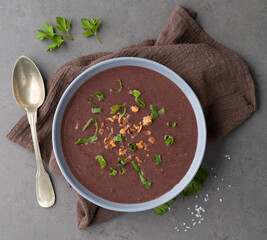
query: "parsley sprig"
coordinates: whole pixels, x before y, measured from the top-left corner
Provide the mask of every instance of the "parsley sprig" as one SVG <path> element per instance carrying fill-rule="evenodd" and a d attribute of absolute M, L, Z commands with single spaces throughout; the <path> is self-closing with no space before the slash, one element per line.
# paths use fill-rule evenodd
<path fill-rule="evenodd" d="M 206 179 L 208 175 L 204 168 L 201 165 L 197 173 L 193 179 L 188 185 L 182 192 L 181 195 L 184 201 L 186 195 L 187 196 L 194 195 L 196 192 L 201 190 L 202 188 L 202 184 Z M 162 215 L 167 212 L 167 211 L 170 206 L 174 201 L 174 199 L 173 199 L 168 202 L 162 205 L 155 208 L 154 208 L 157 214 L 158 215 Z"/>
<path fill-rule="evenodd" d="M 185 199 L 185 195 L 186 196 L 194 195 L 196 192 L 201 190 L 202 188 L 202 184 L 206 179 L 208 176 L 207 172 L 205 170 L 201 165 L 198 171 L 193 179 L 188 185 L 181 193 L 182 198 Z"/>
<path fill-rule="evenodd" d="M 52 25 L 50 24 L 44 23 L 42 24 L 43 28 L 46 31 L 40 30 L 39 29 L 37 35 L 36 33 L 36 37 L 38 40 L 42 40 L 46 38 L 54 42 L 53 43 L 47 46 L 46 49 L 47 51 L 51 51 L 57 47 L 58 47 L 66 40 L 75 40 L 70 36 L 69 32 L 70 28 L 70 23 L 71 19 L 69 18 L 66 22 L 66 19 L 65 18 L 57 17 L 56 20 L 58 24 L 56 27 L 60 32 L 64 32 L 66 33 L 65 35 L 54 32 L 54 29 Z"/>
<path fill-rule="evenodd" d="M 81 19 L 81 23 L 82 23 L 84 27 L 83 28 L 83 29 L 88 31 L 85 32 L 81 34 L 86 37 L 93 35 L 95 35 L 100 44 L 102 44 L 102 43 L 98 37 L 97 32 L 99 27 L 100 21 L 103 19 L 101 18 L 95 20 L 92 17 L 90 22 L 88 19 Z"/>
<path fill-rule="evenodd" d="M 174 201 L 174 199 L 171 200 L 166 203 L 155 208 L 154 208 L 156 212 L 157 215 L 162 215 L 167 212 L 167 211 L 170 206 Z"/>

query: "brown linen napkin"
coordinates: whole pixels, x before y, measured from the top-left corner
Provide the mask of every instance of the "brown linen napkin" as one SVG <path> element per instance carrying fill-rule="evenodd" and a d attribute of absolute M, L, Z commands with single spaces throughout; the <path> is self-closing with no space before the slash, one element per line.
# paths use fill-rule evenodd
<path fill-rule="evenodd" d="M 198 25 L 194 19 L 196 12 L 180 7 L 176 7 L 163 30 L 157 40 L 146 40 L 135 45 L 129 46 L 112 53 L 104 53 L 92 54 L 79 58 L 67 63 L 55 71 L 47 82 L 47 96 L 45 102 L 39 110 L 37 128 L 41 151 L 44 161 L 48 163 L 51 172 L 62 176 L 55 159 L 53 152 L 51 135 L 53 116 L 59 100 L 61 96 L 70 83 L 83 71 L 93 65 L 104 60 L 119 57 L 138 57 L 150 59 L 160 63 L 168 67 L 177 73 L 192 87 L 199 99 L 204 110 L 207 124 L 208 134 L 208 145 L 214 144 L 234 128 L 240 124 L 252 114 L 256 109 L 256 105 L 254 84 L 246 64 L 234 53 L 215 41 L 204 32 Z M 77 214 L 78 228 L 83 229 L 90 225 L 102 222 L 120 214 L 97 206 L 89 202 L 77 194 Z M 24 116 L 14 127 L 8 134 L 7 138 L 17 143 L 31 151 L 33 151 L 30 129 L 26 116 Z"/>

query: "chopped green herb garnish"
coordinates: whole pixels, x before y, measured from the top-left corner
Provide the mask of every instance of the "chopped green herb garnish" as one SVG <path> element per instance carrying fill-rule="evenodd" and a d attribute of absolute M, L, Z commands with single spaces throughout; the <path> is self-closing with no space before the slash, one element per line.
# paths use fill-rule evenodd
<path fill-rule="evenodd" d="M 157 109 L 157 108 L 156 104 L 152 104 L 151 106 L 152 112 L 150 116 L 150 118 L 151 120 L 159 116 Z"/>
<path fill-rule="evenodd" d="M 112 175 L 116 176 L 117 172 L 118 171 L 112 168 L 110 170 L 110 175 Z"/>
<path fill-rule="evenodd" d="M 139 97 L 141 94 L 141 92 L 137 90 L 134 90 L 129 93 L 134 96 L 135 96 L 135 100 L 141 107 L 145 107 L 146 105 L 144 101 L 140 98 Z"/>
<path fill-rule="evenodd" d="M 132 161 L 131 162 L 131 163 L 137 172 L 141 172 L 141 171 L 139 167 L 134 160 Z"/>
<path fill-rule="evenodd" d="M 75 142 L 75 144 L 79 145 L 87 143 L 91 143 L 98 140 L 98 137 L 95 135 L 92 136 L 88 138 L 80 139 Z"/>
<path fill-rule="evenodd" d="M 89 119 L 89 120 L 85 125 L 82 130 L 83 131 L 85 131 L 92 121 L 93 122 L 95 123 L 95 129 L 96 127 L 95 134 L 96 135 L 97 135 L 98 129 L 98 125 L 96 119 L 93 118 Z"/>
<path fill-rule="evenodd" d="M 194 194 L 202 189 L 202 184 L 206 179 L 208 175 L 204 168 L 201 165 L 198 171 L 193 179 L 181 193 L 182 198 L 183 198 L 184 200 L 185 196 L 189 196 Z"/>
<path fill-rule="evenodd" d="M 120 160 L 119 158 L 117 162 L 119 166 L 123 166 L 126 165 L 127 162 L 126 162 L 125 158 L 120 158 Z"/>
<path fill-rule="evenodd" d="M 174 137 L 170 135 L 165 135 L 164 137 L 166 145 L 168 146 L 173 145 L 174 141 Z"/>
<path fill-rule="evenodd" d="M 99 101 L 104 101 L 104 99 L 105 99 L 103 94 L 99 91 L 96 91 L 95 93 L 95 97 L 96 95 Z"/>
<path fill-rule="evenodd" d="M 124 109 L 123 113 L 121 113 L 119 117 L 121 118 L 125 115 L 127 108 L 126 110 L 126 105 L 115 105 L 113 109 L 110 113 L 110 114 L 114 114 L 118 111 L 121 110 L 119 109 L 123 107 Z"/>
<path fill-rule="evenodd" d="M 127 108 L 126 110 L 126 105 L 122 105 L 124 108 L 123 114 L 122 112 L 119 116 L 121 118 L 125 115 Z"/>
<path fill-rule="evenodd" d="M 131 163 L 135 170 L 136 170 L 141 181 L 145 186 L 146 189 L 149 189 L 152 183 L 150 180 L 146 180 L 141 171 L 139 167 L 133 159 L 131 162 Z"/>
<path fill-rule="evenodd" d="M 167 126 L 172 127 L 176 127 L 177 123 L 175 122 L 173 123 L 167 122 Z"/>
<path fill-rule="evenodd" d="M 90 21 L 87 19 L 81 19 L 81 23 L 83 24 L 83 29 L 88 31 L 82 33 L 83 36 L 86 37 L 93 35 L 95 35 L 100 44 L 102 44 L 102 43 L 99 38 L 98 39 L 97 33 L 99 26 L 99 24 L 102 19 L 103 18 L 96 19 L 96 20 L 92 18 L 91 17 L 91 21 Z"/>
<path fill-rule="evenodd" d="M 155 208 L 154 208 L 157 214 L 158 215 L 162 215 L 167 212 L 167 211 L 170 206 L 174 201 L 174 199 L 171 200 L 166 203 Z"/>
<path fill-rule="evenodd" d="M 99 155 L 95 158 L 97 159 L 99 164 L 100 164 L 103 169 L 107 164 L 104 158 L 102 157 L 104 156 Z"/>
<path fill-rule="evenodd" d="M 124 140 L 123 135 L 121 134 L 117 134 L 116 138 L 115 136 L 115 141 L 118 142 L 123 142 Z"/>
<path fill-rule="evenodd" d="M 131 94 L 137 98 L 141 95 L 141 92 L 137 90 L 134 90 L 129 93 Z"/>
<path fill-rule="evenodd" d="M 110 113 L 110 114 L 114 114 L 120 109 L 122 105 L 115 105 Z"/>
<path fill-rule="evenodd" d="M 122 176 L 125 172 L 126 174 L 126 170 L 122 168 L 120 171 L 120 173 Z"/>
<path fill-rule="evenodd" d="M 156 162 L 157 165 L 161 165 L 162 164 L 161 155 L 159 154 L 155 154 Z"/>
<path fill-rule="evenodd" d="M 159 115 L 163 115 L 161 114 L 165 113 L 165 109 L 163 108 L 159 110 L 158 113 Z"/>
<path fill-rule="evenodd" d="M 158 111 L 157 108 L 158 107 L 154 104 L 151 105 L 152 112 L 150 116 L 150 118 L 151 120 L 156 118 L 160 115 L 164 113 L 165 113 L 165 109 L 163 108 Z"/>
<path fill-rule="evenodd" d="M 91 96 L 89 99 L 89 103 L 92 107 L 96 108 L 97 106 L 96 105 L 92 103 Z"/>
<path fill-rule="evenodd" d="M 94 107 L 96 108 L 92 108 L 92 113 L 98 113 L 102 112 L 102 108 L 100 107 Z"/>
<path fill-rule="evenodd" d="M 146 106 L 145 102 L 140 98 L 138 97 L 137 96 L 136 101 L 141 107 L 145 107 Z"/>
<path fill-rule="evenodd" d="M 139 172 L 138 173 L 139 177 L 142 183 L 144 184 L 148 183 L 147 182 L 141 171 Z"/>
<path fill-rule="evenodd" d="M 148 189 L 150 189 L 152 182 L 149 180 L 147 180 L 145 184 L 145 188 Z"/>
<path fill-rule="evenodd" d="M 128 145 L 130 150 L 133 151 L 137 150 L 136 149 L 136 147 L 135 143 L 129 143 L 129 145 Z"/>
<path fill-rule="evenodd" d="M 120 85 L 120 89 L 118 90 L 111 89 L 109 90 L 115 93 L 118 93 L 122 91 L 122 84 L 121 80 L 118 79 Z"/>
<path fill-rule="evenodd" d="M 75 144 L 80 145 L 80 144 L 91 143 L 98 140 L 97 134 L 98 130 L 98 125 L 96 119 L 92 118 L 85 124 L 85 125 L 82 130 L 83 131 L 85 131 L 87 128 L 91 123 L 92 122 L 96 123 L 95 124 L 95 135 L 92 136 L 88 138 L 80 139 L 75 142 Z"/>

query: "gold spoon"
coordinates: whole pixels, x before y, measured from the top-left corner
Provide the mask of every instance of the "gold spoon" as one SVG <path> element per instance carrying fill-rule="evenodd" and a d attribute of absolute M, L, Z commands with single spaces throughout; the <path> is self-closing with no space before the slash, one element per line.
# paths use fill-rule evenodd
<path fill-rule="evenodd" d="M 45 96 L 45 92 L 43 80 L 41 74 L 36 66 L 29 58 L 25 56 L 20 56 L 14 66 L 12 80 L 13 93 L 18 104 L 26 110 L 28 119 L 30 125 L 33 143 L 37 166 L 36 181 L 36 188 L 37 200 L 40 206 L 47 208 L 53 206 L 55 202 L 55 195 L 53 187 L 49 176 L 45 170 L 43 164 L 39 147 L 36 128 L 37 116 L 37 110 L 43 103 Z"/>

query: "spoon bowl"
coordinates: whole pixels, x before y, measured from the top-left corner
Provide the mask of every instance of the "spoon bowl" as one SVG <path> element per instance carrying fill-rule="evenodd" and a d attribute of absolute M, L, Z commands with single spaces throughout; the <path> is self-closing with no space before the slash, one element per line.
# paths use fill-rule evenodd
<path fill-rule="evenodd" d="M 26 109 L 32 110 L 37 108 L 41 106 L 45 98 L 45 90 L 43 80 L 41 75 L 38 69 L 34 63 L 28 58 L 22 55 L 17 61 L 14 68 L 13 73 L 13 85 L 12 83 L 14 95 L 19 105 Z"/>

